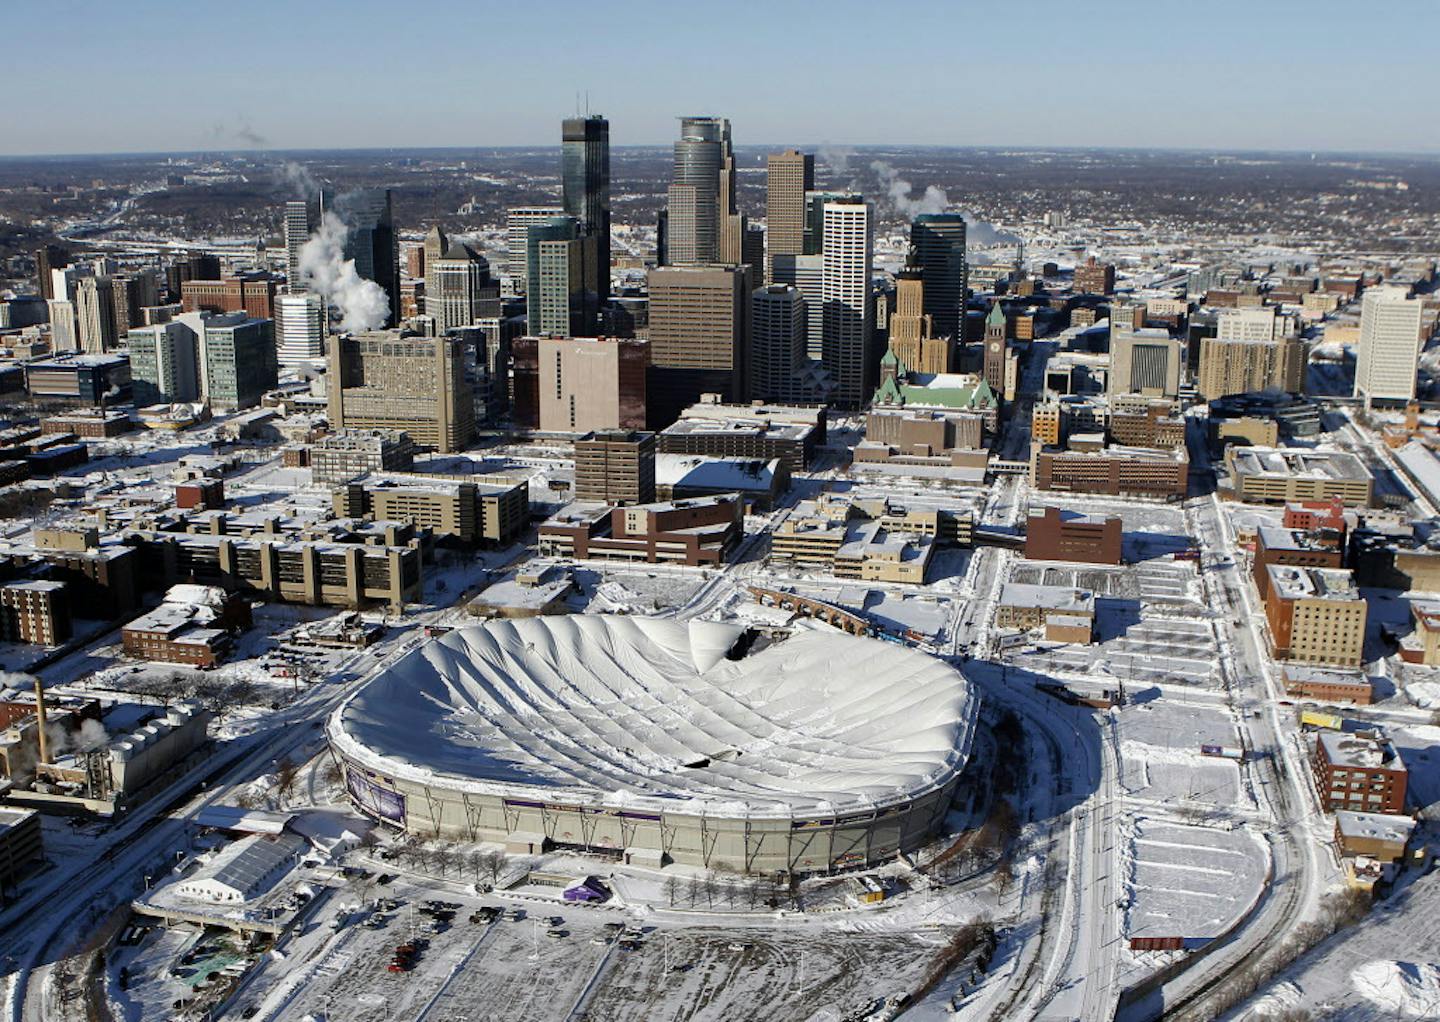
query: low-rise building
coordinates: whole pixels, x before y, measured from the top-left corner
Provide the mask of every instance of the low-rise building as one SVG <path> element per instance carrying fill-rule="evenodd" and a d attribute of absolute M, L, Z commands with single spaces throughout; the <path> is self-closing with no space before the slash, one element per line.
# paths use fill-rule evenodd
<path fill-rule="evenodd" d="M 26 388 L 31 397 L 40 400 L 64 401 L 90 406 L 121 403 L 129 399 L 131 392 L 131 378 L 128 356 L 113 354 L 68 354 L 25 363 Z"/>
<path fill-rule="evenodd" d="M 44 860 L 43 840 L 39 813 L 33 810 L 0 807 L 0 892 L 14 889 L 18 882 L 38 864 Z"/>
<path fill-rule="evenodd" d="M 1123 526 L 1120 517 L 1065 513 L 1060 508 L 1051 506 L 1031 511 L 1027 519 L 1025 538 L 1025 555 L 1026 559 L 1053 560 L 1116 565 L 1121 564 L 1122 554 Z"/>
<path fill-rule="evenodd" d="M 0 640 L 49 646 L 60 645 L 71 637 L 71 611 L 66 584 L 59 581 L 42 579 L 10 582 L 0 586 Z"/>
<path fill-rule="evenodd" d="M 1373 479 L 1361 461 L 1349 452 L 1291 448 L 1267 448 L 1230 446 L 1225 453 L 1225 462 L 1230 478 L 1233 495 L 1238 500 L 1263 503 L 1286 503 L 1296 501 L 1327 501 L 1338 499 L 1348 506 L 1369 507 L 1373 494 Z"/>
<path fill-rule="evenodd" d="M 650 563 L 670 562 L 691 566 L 723 564 L 742 536 L 742 505 L 737 495 L 728 495 L 619 507 L 580 503 L 570 504 L 540 526 L 538 544 L 543 556 L 636 561 Z"/>
<path fill-rule="evenodd" d="M 748 502 L 761 509 L 773 508 L 791 484 L 788 468 L 778 459 L 769 460 L 670 454 L 660 454 L 655 457 L 655 497 L 660 500 L 684 499 L 728 493 L 738 493 Z"/>
<path fill-rule="evenodd" d="M 1079 588 L 1007 582 L 1002 587 L 997 607 L 995 625 L 1000 628 L 1030 629 L 1044 628 L 1047 641 L 1086 643 L 1092 642 L 1096 610 L 1094 591 Z"/>
<path fill-rule="evenodd" d="M 1343 547 L 1322 535 L 1298 529 L 1263 525 L 1256 528 L 1252 575 L 1262 601 L 1269 595 L 1269 565 L 1286 565 L 1298 567 L 1342 568 L 1343 564 Z"/>
<path fill-rule="evenodd" d="M 449 536 L 461 542 L 494 546 L 507 546 L 523 534 L 529 520 L 528 482 L 499 475 L 435 475 L 416 473 L 372 472 L 335 490 L 332 499 L 334 512 L 341 517 L 410 522 L 427 529 L 437 536 Z"/>
<path fill-rule="evenodd" d="M 113 410 L 93 409 L 45 417 L 41 422 L 41 429 L 44 434 L 72 434 L 82 438 L 97 439 L 114 437 L 130 430 L 134 424 L 127 413 Z"/>
<path fill-rule="evenodd" d="M 1188 490 L 1189 461 L 1184 446 L 1165 450 L 1116 446 L 1087 450 L 1082 449 L 1060 450 L 1035 444 L 1032 449 L 1031 480 L 1033 486 L 1041 490 L 1143 497 L 1167 500 L 1183 500 Z"/>
<path fill-rule="evenodd" d="M 329 486 L 340 485 L 371 472 L 409 472 L 413 467 L 415 446 L 408 434 L 397 430 L 346 430 L 319 439 L 310 448 L 310 461 L 313 480 L 318 484 Z"/>
<path fill-rule="evenodd" d="M 677 422 L 660 432 L 658 449 L 660 453 L 724 456 L 782 460 L 793 475 L 809 464 L 816 448 L 826 442 L 825 406 L 797 406 L 756 403 L 749 405 L 724 403 L 711 394 L 700 402 L 685 409 Z"/>
<path fill-rule="evenodd" d="M 1348 570 L 1269 564 L 1268 590 L 1264 604 L 1274 651 L 1277 658 L 1354 667 L 1362 666 L 1367 607 L 1355 587 L 1352 573 Z"/>
<path fill-rule="evenodd" d="M 183 582 L 217 585 L 253 595 L 258 599 L 357 609 L 376 601 L 396 606 L 419 600 L 422 594 L 422 540 L 415 537 L 402 546 L 358 541 L 306 540 L 278 534 L 244 537 L 236 535 L 139 530 L 126 535 L 141 558 L 146 576 L 168 585 Z"/>
<path fill-rule="evenodd" d="M 1281 667 L 1286 693 L 1294 698 L 1329 703 L 1367 705 L 1373 702 L 1373 688 L 1363 672 L 1349 672 L 1319 668 L 1300 664 L 1288 663 Z"/>
<path fill-rule="evenodd" d="M 1440 601 L 1426 600 L 1415 600 L 1409 605 L 1415 628 L 1401 645 L 1400 654 L 1405 661 L 1430 666 L 1440 666 Z"/>
<path fill-rule="evenodd" d="M 173 586 L 159 607 L 127 623 L 122 629 L 122 646 L 126 655 L 141 659 L 213 668 L 233 646 L 233 634 L 249 626 L 250 612 L 248 603 L 219 587 L 189 584 Z"/>
<path fill-rule="evenodd" d="M 1416 824 L 1412 817 L 1397 814 L 1340 810 L 1335 813 L 1335 842 L 1342 855 L 1349 857 L 1364 857 L 1388 864 L 1403 859 Z"/>
<path fill-rule="evenodd" d="M 1326 811 L 1333 812 L 1340 810 L 1388 814 L 1404 813 L 1408 771 L 1393 743 L 1377 732 L 1346 733 L 1328 730 L 1317 732 L 1312 761 L 1318 794 Z"/>
<path fill-rule="evenodd" d="M 804 566 L 824 567 L 840 574 L 835 560 L 847 542 L 862 535 L 853 526 L 873 522 L 886 535 L 906 536 L 929 540 L 937 547 L 973 545 L 973 516 L 969 509 L 890 501 L 882 498 L 852 498 L 837 494 L 822 494 L 818 499 L 803 501 L 772 531 L 770 557 Z"/>

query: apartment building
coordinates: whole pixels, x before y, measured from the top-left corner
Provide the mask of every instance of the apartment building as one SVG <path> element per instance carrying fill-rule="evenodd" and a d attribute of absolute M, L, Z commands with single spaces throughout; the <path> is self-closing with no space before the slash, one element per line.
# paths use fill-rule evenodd
<path fill-rule="evenodd" d="M 1349 570 L 1270 564 L 1266 569 L 1269 577 L 1264 605 L 1274 653 L 1276 658 L 1360 668 L 1363 658 L 1367 606 L 1355 587 L 1352 574 Z"/>
<path fill-rule="evenodd" d="M 10 582 L 0 585 L 0 641 L 24 643 L 51 646 L 61 645 L 71 637 L 71 608 L 65 583 L 51 580 L 28 580 Z"/>
<path fill-rule="evenodd" d="M 463 543 L 494 547 L 509 545 L 522 535 L 529 521 L 528 482 L 499 475 L 441 475 L 375 472 L 349 482 L 333 492 L 332 505 L 337 516 L 348 518 L 370 517 L 375 520 L 409 522 L 439 536 L 449 536 Z"/>
<path fill-rule="evenodd" d="M 1324 729 L 1318 733 L 1312 757 L 1312 766 L 1319 795 L 1326 811 L 1333 812 L 1340 810 L 1392 814 L 1404 813 L 1408 776 L 1408 771 L 1395 746 L 1378 732 L 1343 733 Z"/>

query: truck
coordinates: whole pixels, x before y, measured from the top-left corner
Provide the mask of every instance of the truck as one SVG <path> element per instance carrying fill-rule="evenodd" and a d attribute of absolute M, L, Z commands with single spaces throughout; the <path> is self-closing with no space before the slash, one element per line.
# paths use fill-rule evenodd
<path fill-rule="evenodd" d="M 1320 730 L 1343 730 L 1343 719 L 1335 714 L 1317 710 L 1301 710 L 1299 717 L 1299 722 L 1302 729 L 1307 731 Z"/>

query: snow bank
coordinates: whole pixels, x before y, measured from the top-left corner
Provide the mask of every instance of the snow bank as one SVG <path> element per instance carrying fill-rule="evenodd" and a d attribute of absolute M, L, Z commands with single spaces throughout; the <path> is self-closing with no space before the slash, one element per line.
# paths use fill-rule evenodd
<path fill-rule="evenodd" d="M 1350 976 L 1356 991 L 1379 1008 L 1392 1013 L 1396 1018 L 1440 1018 L 1440 966 L 1396 961 L 1376 960 L 1354 969 Z"/>

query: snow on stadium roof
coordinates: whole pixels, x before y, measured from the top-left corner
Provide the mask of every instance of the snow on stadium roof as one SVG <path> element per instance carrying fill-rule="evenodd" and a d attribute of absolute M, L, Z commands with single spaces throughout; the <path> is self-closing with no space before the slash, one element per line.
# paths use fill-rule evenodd
<path fill-rule="evenodd" d="M 584 615 L 495 621 L 453 631 L 409 654 L 343 703 L 330 720 L 329 737 L 342 754 L 389 776 L 446 789 L 658 811 L 785 817 L 808 813 L 854 811 L 907 800 L 947 783 L 966 761 L 978 699 L 953 666 L 915 650 L 811 627 L 735 661 L 725 658 L 744 630 L 733 624 L 624 616 Z"/>

